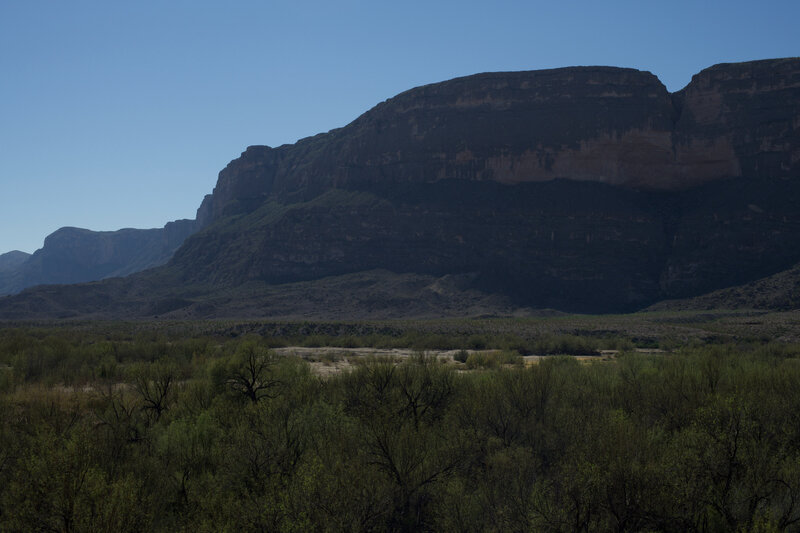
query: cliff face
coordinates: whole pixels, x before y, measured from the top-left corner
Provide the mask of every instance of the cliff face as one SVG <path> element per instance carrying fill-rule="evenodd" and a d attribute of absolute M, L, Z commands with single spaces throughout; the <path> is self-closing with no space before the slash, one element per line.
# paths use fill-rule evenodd
<path fill-rule="evenodd" d="M 416 274 L 427 280 L 456 275 L 462 289 L 500 296 L 518 306 L 589 312 L 632 311 L 666 298 L 683 298 L 771 275 L 800 261 L 800 58 L 714 66 L 697 74 L 686 88 L 671 95 L 652 73 L 608 67 L 578 67 L 542 71 L 482 74 L 412 89 L 382 103 L 343 128 L 280 147 L 251 146 L 221 172 L 213 194 L 204 200 L 197 217 L 209 226 L 186 240 L 165 268 L 136 278 L 149 297 L 192 290 L 185 297 L 168 299 L 158 313 L 202 306 L 203 292 L 299 282 L 369 271 Z M 324 301 L 348 301 L 348 294 L 328 295 Z M 236 289 L 238 304 L 249 296 Z M 131 292 L 122 281 L 113 289 Z M 226 312 L 217 307 L 204 317 Z"/>
<path fill-rule="evenodd" d="M 357 187 L 370 183 L 424 183 L 445 179 L 495 181 L 508 184 L 566 179 L 597 182 L 645 190 L 676 191 L 731 177 L 768 178 L 796 176 L 800 163 L 799 135 L 800 60 L 776 60 L 711 67 L 696 75 L 686 89 L 671 95 L 652 73 L 605 67 L 578 67 L 542 71 L 482 74 L 413 89 L 376 106 L 346 127 L 280 148 L 251 147 L 221 172 L 213 198 L 214 214 L 248 211 L 270 196 L 285 200 L 308 199 L 331 187 Z"/>
<path fill-rule="evenodd" d="M 729 161 L 734 174 L 751 178 L 800 178 L 800 59 L 795 58 L 713 66 L 695 75 L 689 85 L 676 96 L 683 101 L 682 111 L 677 122 L 678 145 L 691 147 L 704 156 L 692 162 L 707 166 L 723 165 L 722 161 Z"/>

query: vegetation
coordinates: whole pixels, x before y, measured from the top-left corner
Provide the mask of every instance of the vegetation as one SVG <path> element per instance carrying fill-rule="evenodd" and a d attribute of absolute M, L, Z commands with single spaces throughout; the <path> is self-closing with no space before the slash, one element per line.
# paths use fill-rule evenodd
<path fill-rule="evenodd" d="M 70 327 L 7 327 L 0 330 L 0 531 L 769 531 L 800 531 L 800 344 L 751 339 L 692 342 L 663 353 L 636 353 L 633 337 L 568 334 L 563 344 L 557 331 L 534 336 L 479 331 L 447 343 L 448 333 L 410 330 L 332 334 L 322 343 L 363 345 L 375 340 L 407 337 L 457 350 L 455 363 L 419 350 L 410 358 L 353 358 L 351 370 L 321 378 L 303 358 L 275 355 L 279 337 L 230 333 L 230 325 L 74 324 Z M 570 346 L 578 353 L 620 346 L 615 358 L 551 356 L 525 367 L 519 354 L 539 341 L 541 346 Z"/>

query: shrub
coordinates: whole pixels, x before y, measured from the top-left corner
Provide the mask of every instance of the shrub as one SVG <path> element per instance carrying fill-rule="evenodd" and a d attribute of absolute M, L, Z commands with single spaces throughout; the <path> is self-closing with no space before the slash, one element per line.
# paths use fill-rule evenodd
<path fill-rule="evenodd" d="M 0 365 L 0 393 L 12 392 L 14 385 L 14 375 L 13 368 L 9 366 Z"/>
<path fill-rule="evenodd" d="M 502 365 L 518 365 L 522 364 L 522 357 L 518 352 L 502 350 L 503 351 L 481 352 L 475 352 L 469 355 L 466 360 L 466 366 L 470 369 L 487 368 L 496 368 Z"/>

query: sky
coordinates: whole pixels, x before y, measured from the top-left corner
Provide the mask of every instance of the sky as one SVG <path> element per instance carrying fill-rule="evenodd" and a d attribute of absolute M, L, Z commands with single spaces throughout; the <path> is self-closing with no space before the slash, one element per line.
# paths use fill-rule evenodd
<path fill-rule="evenodd" d="M 16 249 L 31 253 L 42 246 L 45 237 L 63 225 L 99 230 L 160 227 L 170 220 L 193 217 L 204 195 L 212 192 L 219 171 L 251 144 L 279 145 L 345 125 L 378 103 L 412 87 L 481 72 L 542 69 L 578 65 L 610 65 L 651 71 L 672 91 L 682 89 L 696 72 L 713 64 L 800 55 L 800 4 L 797 0 L 590 1 L 357 1 L 186 1 L 0 0 L 0 253 Z"/>

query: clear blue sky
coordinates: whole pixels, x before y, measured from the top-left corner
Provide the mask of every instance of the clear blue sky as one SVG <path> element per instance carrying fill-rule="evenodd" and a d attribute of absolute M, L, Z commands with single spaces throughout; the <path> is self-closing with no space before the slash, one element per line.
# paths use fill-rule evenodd
<path fill-rule="evenodd" d="M 218 172 L 250 144 L 278 145 L 344 125 L 379 102 L 411 87 L 478 72 L 537 69 L 576 65 L 611 65 L 650 70 L 672 91 L 685 87 L 694 73 L 715 63 L 800 55 L 799 1 L 548 1 L 299 1 L 83 1 L 0 0 L 0 253 L 15 249 L 31 252 L 42 246 L 44 237 L 63 225 L 99 230 L 157 227 L 176 218 L 193 218 L 202 197 L 213 189 Z"/>

